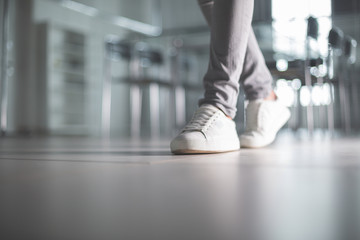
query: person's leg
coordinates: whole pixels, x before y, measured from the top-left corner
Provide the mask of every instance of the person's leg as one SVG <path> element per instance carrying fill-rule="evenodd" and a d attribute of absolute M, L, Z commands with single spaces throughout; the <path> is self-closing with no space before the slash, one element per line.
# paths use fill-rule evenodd
<path fill-rule="evenodd" d="M 198 4 L 209 27 L 211 28 L 212 18 L 212 13 L 214 2 L 214 0 L 198 0 Z"/>
<path fill-rule="evenodd" d="M 203 12 L 210 9 L 210 15 L 204 15 L 210 22 L 211 35 L 209 67 L 204 77 L 204 85 L 205 91 L 204 98 L 199 101 L 199 105 L 205 104 L 210 104 L 215 106 L 222 110 L 229 117 L 234 118 L 236 111 L 236 107 L 239 90 L 239 82 L 240 76 L 243 70 L 248 65 L 244 65 L 245 56 L 247 51 L 248 40 L 250 35 L 253 10 L 254 0 L 234 0 L 216 1 L 201 1 L 200 4 L 205 7 Z"/>
<path fill-rule="evenodd" d="M 240 77 L 240 81 L 245 92 L 247 100 L 263 99 L 267 98 L 272 91 L 272 77 L 267 67 L 262 53 L 258 45 L 254 32 L 251 27 L 250 31 L 249 36 L 247 43 L 246 52 L 243 68 Z M 204 16 L 211 30 L 212 18 L 212 13 L 214 4 L 214 0 L 198 0 L 199 5 Z M 203 81 L 207 81 L 206 77 Z"/>
<path fill-rule="evenodd" d="M 181 154 L 188 153 L 208 153 L 238 150 L 240 146 L 239 140 L 234 122 L 226 116 L 234 117 L 236 112 L 236 106 L 239 89 L 239 79 L 243 68 L 246 51 L 247 42 L 251 26 L 251 22 L 253 7 L 253 0 L 220 0 L 213 3 L 212 13 L 210 58 L 208 71 L 204 78 L 205 96 L 199 103 L 199 108 L 195 113 L 192 119 L 185 127 L 178 136 L 173 139 L 170 146 L 172 152 Z"/>
<path fill-rule="evenodd" d="M 234 121 L 230 120 L 236 115 L 236 106 L 239 89 L 239 79 L 243 84 L 247 97 L 253 104 L 248 104 L 254 107 L 247 108 L 247 120 L 247 126 L 249 127 L 244 143 L 250 143 L 250 147 L 254 147 L 254 140 L 252 136 L 256 135 L 255 142 L 256 146 L 266 143 L 268 144 L 277 128 L 282 126 L 283 117 L 274 128 L 269 124 L 271 133 L 263 136 L 262 125 L 256 120 L 264 116 L 270 111 L 270 118 L 268 117 L 266 123 L 273 122 L 284 110 L 272 101 L 264 101 L 273 103 L 265 104 L 260 109 L 258 102 L 254 100 L 268 98 L 272 91 L 271 84 L 271 76 L 268 70 L 251 28 L 251 22 L 253 7 L 253 0 L 220 0 L 216 1 L 199 0 L 203 11 L 211 29 L 210 59 L 208 70 L 204 78 L 205 97 L 199 101 L 199 108 L 195 113 L 192 119 L 178 135 L 171 142 L 170 146 L 172 153 L 208 153 L 230 151 L 239 149 L 240 145 Z"/>
<path fill-rule="evenodd" d="M 246 110 L 246 130 L 240 137 L 240 142 L 242 147 L 262 147 L 267 145 L 274 141 L 276 134 L 281 127 L 286 123 L 290 116 L 289 110 L 277 101 L 276 102 L 277 97 L 272 89 L 272 77 L 265 63 L 265 60 L 259 47 L 253 30 L 251 28 L 246 49 L 246 53 L 240 78 L 240 81 L 245 92 L 247 99 L 250 100 Z M 213 12 L 214 2 L 213 0 L 198 0 L 200 7 L 211 30 L 212 31 Z M 205 84 L 208 79 L 206 74 L 204 80 Z M 232 105 L 233 110 L 236 107 L 235 102 L 231 101 L 235 105 Z M 262 118 L 262 122 L 258 120 Z"/>
<path fill-rule="evenodd" d="M 271 73 L 266 65 L 265 60 L 262 53 L 260 49 L 253 30 L 250 31 L 250 32 L 244 64 L 242 73 L 240 77 L 240 81 L 244 90 L 246 97 L 246 99 L 251 100 L 264 99 L 270 96 L 272 89 L 272 85 L 273 79 Z"/>

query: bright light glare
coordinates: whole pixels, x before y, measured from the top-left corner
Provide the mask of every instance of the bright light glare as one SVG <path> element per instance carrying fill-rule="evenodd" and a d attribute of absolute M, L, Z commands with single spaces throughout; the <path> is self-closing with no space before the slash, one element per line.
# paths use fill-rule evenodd
<path fill-rule="evenodd" d="M 288 70 L 288 61 L 284 59 L 278 59 L 276 62 L 276 67 L 278 71 L 282 72 Z"/>
<path fill-rule="evenodd" d="M 318 66 L 319 73 L 321 77 L 324 77 L 326 75 L 327 71 L 327 66 L 324 64 L 322 64 Z"/>
<path fill-rule="evenodd" d="M 125 17 L 119 16 L 114 16 L 112 17 L 107 17 L 106 20 L 109 20 L 114 24 L 124 28 L 129 29 L 133 31 L 142 33 L 151 36 L 159 36 L 162 32 L 162 31 L 161 27 L 155 26 L 145 23 L 130 19 Z M 98 9 L 89 6 L 75 1 L 69 0 L 62 0 L 60 4 L 64 7 L 83 14 L 93 17 L 100 15 Z"/>
<path fill-rule="evenodd" d="M 301 106 L 305 107 L 310 105 L 311 102 L 314 106 L 328 105 L 332 103 L 332 99 L 331 95 L 333 90 L 330 84 L 326 83 L 322 85 L 316 85 L 312 87 L 311 92 L 310 89 L 306 86 L 304 86 L 300 88 L 300 102 Z"/>
<path fill-rule="evenodd" d="M 317 67 L 314 67 L 316 66 L 310 68 L 310 72 L 313 76 L 318 77 L 322 77 L 326 76 L 327 71 L 327 67 L 323 64 L 321 64 Z"/>
<path fill-rule="evenodd" d="M 323 88 L 322 104 L 325 105 L 327 105 L 331 104 L 332 100 L 331 95 L 332 89 L 330 84 L 326 83 L 325 83 L 322 88 Z"/>
<path fill-rule="evenodd" d="M 309 88 L 307 86 L 303 86 L 302 88 L 301 86 L 300 93 L 300 104 L 303 106 L 309 106 L 311 102 L 311 94 Z"/>
<path fill-rule="evenodd" d="M 323 92 L 321 87 L 319 86 L 315 86 L 312 88 L 311 97 L 312 101 L 315 106 L 317 106 L 321 105 L 323 96 Z"/>
<path fill-rule="evenodd" d="M 275 91 L 279 101 L 286 106 L 288 106 L 289 107 L 294 105 L 295 101 L 295 95 L 294 91 L 290 85 L 290 83 L 283 79 L 279 79 L 276 83 L 276 87 Z"/>
<path fill-rule="evenodd" d="M 293 79 L 291 83 L 292 88 L 295 90 L 299 90 L 301 87 L 301 80 L 296 78 L 297 79 Z"/>
<path fill-rule="evenodd" d="M 321 86 L 317 85 L 313 87 L 311 95 L 312 95 L 312 101 L 315 106 L 325 105 L 329 105 L 331 102 L 331 86 L 327 83 L 325 83 L 325 84 Z"/>
<path fill-rule="evenodd" d="M 304 0 L 300 1 L 296 0 L 272 0 L 272 15 L 274 19 L 279 20 L 288 20 L 296 18 L 302 18 L 304 19 L 311 15 L 316 17 L 327 16 L 331 16 L 331 0 Z"/>
<path fill-rule="evenodd" d="M 325 56 L 327 53 L 327 36 L 332 26 L 332 22 L 330 18 L 332 10 L 331 7 L 331 0 L 305 0 L 301 1 L 297 0 L 272 0 L 272 16 L 274 20 L 273 25 L 275 37 L 273 43 L 275 51 L 297 56 L 300 57 L 304 55 L 305 42 L 307 27 L 307 23 L 306 19 L 310 16 L 317 18 L 319 25 L 319 39 L 318 37 L 320 55 Z"/>
<path fill-rule="evenodd" d="M 61 3 L 62 6 L 72 10 L 75 11 L 82 13 L 86 15 L 94 17 L 94 16 L 98 15 L 98 9 L 73 1 L 69 0 L 63 0 Z"/>
<path fill-rule="evenodd" d="M 317 67 L 311 67 L 310 70 L 311 75 L 316 76 L 314 77 L 319 77 L 319 72 Z"/>
<path fill-rule="evenodd" d="M 160 27 L 155 26 L 145 23 L 130 19 L 125 17 L 118 16 L 111 18 L 112 23 L 116 25 L 120 26 L 124 28 L 130 29 L 130 30 L 146 34 L 152 36 L 158 36 L 160 35 L 162 31 Z"/>
<path fill-rule="evenodd" d="M 288 86 L 287 85 L 287 81 L 284 79 L 278 79 L 276 82 L 276 88 L 280 88 Z"/>

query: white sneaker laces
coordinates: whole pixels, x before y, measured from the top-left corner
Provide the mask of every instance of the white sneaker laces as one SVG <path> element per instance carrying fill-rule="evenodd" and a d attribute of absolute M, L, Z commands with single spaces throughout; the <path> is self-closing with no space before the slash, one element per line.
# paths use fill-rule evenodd
<path fill-rule="evenodd" d="M 215 116 L 219 116 L 216 114 L 217 110 L 215 109 L 214 109 L 206 107 L 200 107 L 194 114 L 190 122 L 184 127 L 183 131 L 203 131 L 207 129 L 211 124 L 212 123 Z"/>

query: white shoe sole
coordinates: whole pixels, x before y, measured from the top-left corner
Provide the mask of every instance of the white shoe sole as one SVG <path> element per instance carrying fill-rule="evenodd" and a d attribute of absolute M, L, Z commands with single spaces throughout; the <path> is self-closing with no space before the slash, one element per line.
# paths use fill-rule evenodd
<path fill-rule="evenodd" d="M 172 151 L 173 154 L 178 155 L 195 154 L 210 154 L 223 153 L 237 151 L 241 148 L 239 146 L 239 148 L 231 150 L 212 151 L 210 150 L 197 150 L 181 149 Z"/>
<path fill-rule="evenodd" d="M 173 141 L 170 146 L 171 150 L 172 153 L 177 154 L 195 154 L 216 153 L 221 153 L 235 151 L 240 149 L 240 143 L 238 139 L 238 137 L 236 140 L 230 141 L 221 141 L 209 143 L 210 142 L 185 142 Z"/>

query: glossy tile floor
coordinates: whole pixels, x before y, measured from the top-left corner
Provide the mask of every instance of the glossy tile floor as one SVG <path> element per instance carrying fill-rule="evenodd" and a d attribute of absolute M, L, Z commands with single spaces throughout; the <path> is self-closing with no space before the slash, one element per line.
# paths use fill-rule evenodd
<path fill-rule="evenodd" d="M 112 141 L 66 138 L 28 139 L 0 138 L 0 239 L 35 239 L 39 240 L 68 239 L 106 240 L 113 239 L 136 240 L 140 239 L 155 240 L 296 240 L 360 240 L 360 138 L 342 138 L 332 139 L 320 137 L 316 140 L 300 140 L 288 134 L 282 134 L 272 146 L 262 149 L 248 149 L 222 154 L 177 156 L 169 154 L 168 141 L 146 142 Z"/>

